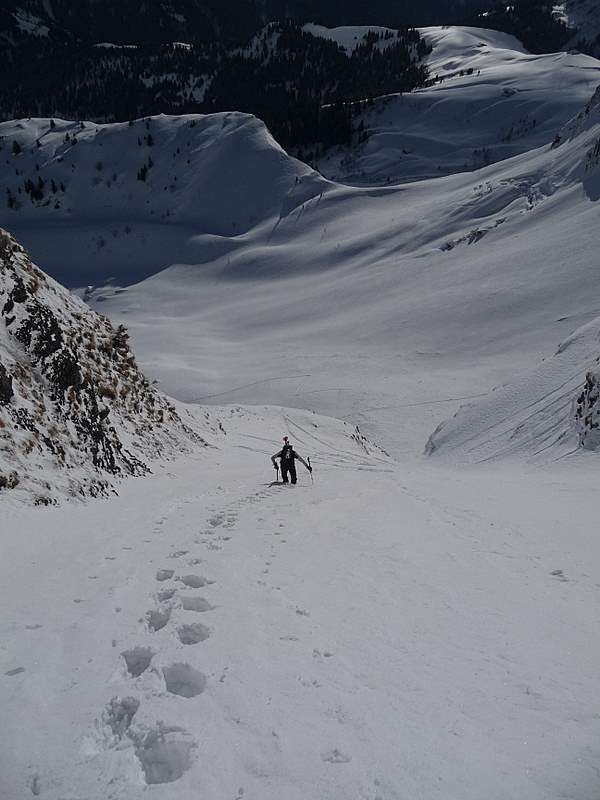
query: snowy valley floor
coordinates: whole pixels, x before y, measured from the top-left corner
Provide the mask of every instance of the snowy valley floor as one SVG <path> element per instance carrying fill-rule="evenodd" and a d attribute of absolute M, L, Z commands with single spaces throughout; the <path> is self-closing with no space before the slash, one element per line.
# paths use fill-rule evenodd
<path fill-rule="evenodd" d="M 332 426 L 307 427 L 306 414 L 222 410 L 227 436 L 214 448 L 171 464 L 150 478 L 127 481 L 116 498 L 48 509 L 11 509 L 2 519 L 0 686 L 3 712 L 0 798 L 14 800 L 38 795 L 46 800 L 132 800 L 143 797 L 184 800 L 432 800 L 549 800 L 554 797 L 587 800 L 600 794 L 598 601 L 600 565 L 593 503 L 598 479 L 586 456 L 537 468 L 514 463 L 458 468 L 415 459 L 401 465 L 376 452 L 367 453 Z M 301 466 L 297 487 L 267 486 L 273 475 L 267 456 L 274 452 L 282 427 L 291 421 L 298 451 L 314 458 L 315 484 Z"/>

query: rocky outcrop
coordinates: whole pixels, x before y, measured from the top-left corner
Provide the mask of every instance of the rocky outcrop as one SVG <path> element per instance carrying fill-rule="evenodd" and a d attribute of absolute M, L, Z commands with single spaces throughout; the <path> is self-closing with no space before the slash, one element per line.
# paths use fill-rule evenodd
<path fill-rule="evenodd" d="M 0 490 L 14 489 L 31 494 L 36 502 L 55 502 L 63 495 L 80 497 L 108 493 L 117 478 L 148 473 L 152 459 L 170 458 L 203 442 L 198 430 L 183 421 L 170 401 L 158 393 L 139 370 L 129 346 L 126 328 L 112 326 L 108 319 L 94 312 L 32 264 L 25 250 L 6 232 L 0 229 Z"/>
<path fill-rule="evenodd" d="M 11 377 L 7 372 L 5 367 L 0 362 L 0 404 L 5 405 L 10 402 L 14 394 Z"/>
<path fill-rule="evenodd" d="M 575 410 L 575 420 L 580 446 L 586 449 L 594 450 L 600 447 L 600 376 L 593 372 L 588 372 L 581 392 L 576 401 Z"/>

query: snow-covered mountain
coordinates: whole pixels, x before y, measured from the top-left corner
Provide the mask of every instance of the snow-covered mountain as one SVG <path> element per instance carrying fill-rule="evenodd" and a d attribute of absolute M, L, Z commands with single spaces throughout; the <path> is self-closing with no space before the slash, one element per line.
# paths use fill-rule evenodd
<path fill-rule="evenodd" d="M 600 132 L 590 101 L 599 75 L 600 64 L 589 57 L 529 57 L 510 36 L 470 30 L 430 31 L 436 44 L 431 57 L 438 71 L 457 74 L 423 93 L 431 111 L 414 118 L 453 131 L 448 148 L 431 137 L 429 162 L 447 159 L 448 170 L 458 169 L 465 109 L 481 94 L 481 113 L 473 115 L 468 135 L 490 142 L 501 124 L 514 131 L 520 117 L 542 121 L 494 155 L 517 154 L 484 168 L 401 185 L 352 187 L 331 182 L 282 151 L 258 120 L 239 114 L 153 119 L 120 126 L 101 126 L 34 120 L 3 124 L 3 192 L 13 198 L 0 218 L 52 272 L 72 287 L 96 284 L 85 296 L 113 319 L 128 325 L 143 367 L 170 394 L 185 401 L 252 402 L 309 408 L 357 422 L 369 435 L 395 451 L 419 452 L 431 432 L 464 397 L 483 394 L 533 368 L 575 329 L 599 315 L 590 298 L 600 286 L 592 255 L 596 245 L 595 206 L 598 179 L 594 153 Z M 374 164 L 403 157 L 395 138 L 387 145 L 373 136 Z M 418 421 L 401 412 L 424 403 Z M 553 85 L 560 77 L 569 87 L 557 94 Z M 480 76 L 466 74 L 477 64 Z"/>
<path fill-rule="evenodd" d="M 414 180 L 381 186 L 374 169 L 361 186 L 330 181 L 283 151 L 259 121 L 244 114 L 154 118 L 116 127 L 25 118 L 2 126 L 0 222 L 31 246 L 33 264 L 15 240 L 2 233 L 0 300 L 0 706 L 4 712 L 0 748 L 0 798 L 56 800 L 252 800 L 402 800 L 558 800 L 596 797 L 598 782 L 598 537 L 595 505 L 599 436 L 600 275 L 597 256 L 600 173 L 599 61 L 561 55 L 532 58 L 506 36 L 464 30 L 431 31 L 444 81 L 427 88 Z M 38 508 L 20 499 L 51 498 L 116 480 L 93 461 L 112 452 L 124 478 L 133 455 L 153 471 L 93 501 Z M 493 153 L 494 164 L 464 171 L 460 125 L 480 94 L 481 107 L 464 126 L 474 141 L 485 142 L 529 112 L 539 122 Z M 296 486 L 281 486 L 271 462 L 286 435 L 303 458 Z M 396 163 L 398 143 L 373 134 L 373 165 Z M 37 262 L 86 298 L 87 306 L 38 270 Z M 135 366 L 121 324 L 126 325 L 146 380 Z M 167 394 L 194 403 L 188 407 L 153 391 L 153 378 Z M 436 158 L 449 168 L 423 177 Z M 360 32 L 343 32 L 350 48 Z"/>
<path fill-rule="evenodd" d="M 258 119 L 234 112 L 205 116 L 159 117 L 111 126 L 40 119 L 0 123 L 0 159 L 5 166 L 0 175 L 0 192 L 6 199 L 0 221 L 17 234 L 31 251 L 44 256 L 46 268 L 66 284 L 80 286 L 113 276 L 120 282 L 130 283 L 175 262 L 204 263 L 235 247 L 236 238 L 273 216 L 284 216 L 303 202 L 325 191 L 327 183 L 306 165 L 287 156 Z"/>
<path fill-rule="evenodd" d="M 362 111 L 354 125 L 363 130 L 361 146 L 330 151 L 318 163 L 319 170 L 330 179 L 361 185 L 422 179 L 462 171 L 471 171 L 541 146 L 550 141 L 569 117 L 578 113 L 587 102 L 600 80 L 599 63 L 587 55 L 561 53 L 530 55 L 514 37 L 494 31 L 475 28 L 426 28 L 419 31 L 432 50 L 426 61 L 433 85 L 414 92 L 383 97 Z"/>
<path fill-rule="evenodd" d="M 25 250 L 6 232 L 0 229 L 0 438 L 0 489 L 36 504 L 50 505 L 60 499 L 107 495 L 118 477 L 149 474 L 152 461 L 171 459 L 204 444 L 196 419 L 184 422 L 171 402 L 157 392 L 138 369 L 124 327 L 114 328 L 106 317 L 100 316 L 32 264 Z"/>

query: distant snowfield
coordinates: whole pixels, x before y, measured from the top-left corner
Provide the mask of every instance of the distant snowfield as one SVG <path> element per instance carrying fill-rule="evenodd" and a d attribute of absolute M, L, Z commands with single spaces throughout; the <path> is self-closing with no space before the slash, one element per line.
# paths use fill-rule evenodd
<path fill-rule="evenodd" d="M 3 605 L 0 691 L 5 720 L 0 795 L 65 800 L 197 799 L 376 800 L 552 800 L 593 797 L 598 790 L 598 679 L 596 494 L 597 454 L 577 451 L 572 402 L 600 353 L 600 273 L 597 267 L 600 117 L 595 89 L 600 62 L 568 55 L 528 56 L 511 37 L 482 31 L 437 29 L 432 62 L 447 80 L 408 98 L 391 100 L 432 139 L 430 164 L 439 158 L 451 174 L 426 180 L 421 156 L 412 182 L 382 187 L 342 185 L 326 179 L 283 153 L 258 121 L 241 114 L 84 127 L 75 146 L 64 142 L 66 122 L 22 121 L 2 125 L 0 193 L 35 173 L 65 184 L 58 210 L 23 198 L 22 210 L 2 209 L 0 223 L 21 237 L 35 258 L 113 320 L 128 325 L 138 362 L 166 393 L 210 411 L 225 429 L 198 455 L 158 467 L 152 478 L 124 483 L 119 497 L 83 506 L 25 510 L 7 503 L 1 521 Z M 470 172 L 459 169 L 460 138 L 486 141 L 523 117 L 538 120 L 504 161 Z M 269 460 L 285 432 L 314 465 L 314 486 L 301 466 L 297 487 L 267 486 L 275 474 Z M 379 133 L 367 143 L 379 168 L 388 156 Z M 144 182 L 134 176 L 150 156 L 153 163 Z M 480 75 L 449 76 L 479 64 Z M 15 137 L 25 152 L 11 155 Z M 388 159 L 399 157 L 394 138 Z"/>

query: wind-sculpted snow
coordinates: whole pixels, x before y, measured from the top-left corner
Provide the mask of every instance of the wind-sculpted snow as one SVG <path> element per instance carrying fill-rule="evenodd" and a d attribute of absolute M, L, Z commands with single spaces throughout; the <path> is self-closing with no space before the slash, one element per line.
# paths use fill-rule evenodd
<path fill-rule="evenodd" d="M 106 318 L 95 313 L 32 264 L 25 250 L 6 232 L 0 229 L 0 462 L 0 490 L 11 490 L 40 504 L 50 504 L 65 496 L 78 497 L 108 493 L 116 477 L 147 474 L 151 459 L 172 457 L 202 442 L 200 435 L 180 418 L 172 404 L 154 390 L 136 366 L 125 327 L 114 328 Z"/>

